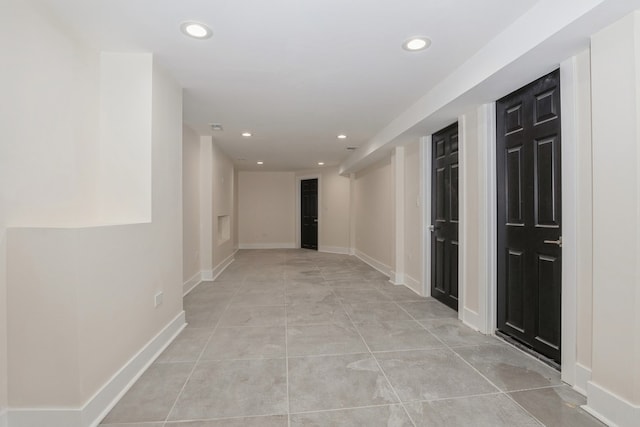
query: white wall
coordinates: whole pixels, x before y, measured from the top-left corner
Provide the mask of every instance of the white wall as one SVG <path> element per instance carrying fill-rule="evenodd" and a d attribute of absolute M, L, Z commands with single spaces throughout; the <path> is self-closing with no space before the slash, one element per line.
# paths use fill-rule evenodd
<path fill-rule="evenodd" d="M 153 65 L 152 54 L 130 54 L 102 52 L 100 56 L 100 101 L 99 142 L 97 192 L 98 221 L 106 223 L 127 223 L 146 222 L 151 220 L 151 122 L 152 82 L 150 78 Z"/>
<path fill-rule="evenodd" d="M 212 148 L 212 180 L 211 185 L 213 198 L 212 235 L 213 256 L 212 263 L 214 269 L 219 267 L 234 254 L 234 238 L 233 234 L 235 218 L 234 211 L 235 176 L 233 163 L 229 157 L 220 150 L 214 142 Z M 229 238 L 221 241 L 218 226 L 220 216 L 228 216 L 230 223 Z"/>
<path fill-rule="evenodd" d="M 320 185 L 319 202 L 319 216 L 318 251 L 349 253 L 350 245 L 349 222 L 350 214 L 349 210 L 350 202 L 350 182 L 348 177 L 339 176 L 337 167 L 326 167 L 296 172 L 295 176 L 296 182 L 296 196 L 299 200 L 299 188 L 298 184 L 301 179 L 318 177 Z M 294 213 L 297 221 L 295 226 L 299 227 L 299 213 L 297 209 Z M 296 230 L 299 237 L 300 230 Z"/>
<path fill-rule="evenodd" d="M 12 413 L 21 408 L 38 418 L 49 408 L 66 408 L 77 413 L 123 366 L 182 311 L 181 122 L 181 88 L 169 77 L 153 66 L 150 55 L 109 54 L 101 63 L 99 53 L 86 47 L 27 1 L 7 1 L 0 19 L 3 77 L 1 90 L 13 102 L 1 104 L 0 122 L 0 301 L 0 409 L 10 405 Z M 100 203 L 110 197 L 104 185 L 109 177 L 127 178 L 118 185 L 148 194 L 133 201 L 137 207 Z M 95 226 L 137 216 L 130 211 L 152 212 L 152 222 L 135 225 Z M 119 127 L 124 134 L 111 134 L 99 117 L 117 117 L 118 110 L 132 115 L 124 122 L 110 122 L 110 128 Z M 139 156 L 124 171 L 121 160 L 132 152 L 120 150 L 125 140 Z M 135 82 L 146 89 L 131 103 L 129 90 Z M 154 309 L 154 293 L 164 292 L 164 304 Z M 24 32 L 18 44 L 13 35 Z M 105 156 L 113 148 L 110 159 Z M 132 71 L 132 64 L 141 65 Z"/>
<path fill-rule="evenodd" d="M 186 282 L 193 277 L 200 274 L 201 269 L 200 262 L 200 137 L 192 129 L 183 125 L 182 164 L 183 177 L 182 181 L 183 231 L 183 281 Z"/>
<path fill-rule="evenodd" d="M 394 188 L 393 171 L 391 158 L 388 157 L 357 173 L 355 178 L 354 189 L 355 241 L 356 254 L 362 255 L 366 258 L 381 264 L 382 269 L 391 270 L 394 265 L 394 221 Z"/>
<path fill-rule="evenodd" d="M 405 147 L 404 174 L 404 231 L 405 235 L 404 240 L 404 266 L 405 284 L 418 293 L 422 293 L 423 260 L 422 241 L 423 230 L 422 217 L 423 202 L 421 198 L 422 185 L 421 184 L 421 157 L 420 143 L 416 142 Z"/>
<path fill-rule="evenodd" d="M 592 378 L 588 390 L 588 404 L 590 408 L 605 415 L 618 425 L 636 425 L 640 415 L 640 297 L 640 278 L 637 267 L 640 261 L 640 198 L 640 173 L 639 169 L 640 147 L 640 131 L 638 127 L 640 108 L 640 47 L 637 42 L 640 37 L 640 12 L 635 12 L 592 36 L 591 70 L 592 74 L 593 181 L 593 327 Z"/>
<path fill-rule="evenodd" d="M 240 248 L 283 247 L 295 248 L 295 198 L 296 192 L 294 172 L 262 172 L 238 171 L 238 243 Z"/>

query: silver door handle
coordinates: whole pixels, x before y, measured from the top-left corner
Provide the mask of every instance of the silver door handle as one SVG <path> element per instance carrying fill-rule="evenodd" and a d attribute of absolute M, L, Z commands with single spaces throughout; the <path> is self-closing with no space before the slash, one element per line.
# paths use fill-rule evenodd
<path fill-rule="evenodd" d="M 318 222 L 318 219 L 314 219 L 314 222 Z"/>
<path fill-rule="evenodd" d="M 430 232 L 434 232 L 435 231 L 435 227 L 434 225 L 430 225 L 429 224 L 428 229 Z"/>
<path fill-rule="evenodd" d="M 557 239 L 559 240 L 544 240 L 544 243 L 547 244 L 554 244 L 560 246 L 558 247 L 562 247 L 562 236 L 561 236 Z"/>

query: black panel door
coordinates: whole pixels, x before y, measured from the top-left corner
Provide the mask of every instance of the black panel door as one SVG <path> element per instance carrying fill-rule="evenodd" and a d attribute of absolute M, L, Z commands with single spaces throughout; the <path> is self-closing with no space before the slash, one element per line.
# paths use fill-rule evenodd
<path fill-rule="evenodd" d="M 317 250 L 318 236 L 318 179 L 307 179 L 301 181 L 301 247 L 304 248 Z"/>
<path fill-rule="evenodd" d="M 550 74 L 497 101 L 497 133 L 498 247 L 497 265 L 498 281 L 498 309 L 497 318 L 499 331 L 559 364 L 560 360 L 561 326 L 561 153 L 560 89 L 559 70 Z"/>
<path fill-rule="evenodd" d="M 455 310 L 458 311 L 458 225 L 459 221 L 458 200 L 458 123 L 454 124 L 432 135 L 432 203 L 431 216 L 432 220 L 431 231 L 431 295 Z"/>

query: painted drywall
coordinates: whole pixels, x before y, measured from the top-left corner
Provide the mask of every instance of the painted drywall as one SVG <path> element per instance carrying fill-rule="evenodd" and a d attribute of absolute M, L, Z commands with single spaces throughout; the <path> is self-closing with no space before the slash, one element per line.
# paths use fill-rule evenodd
<path fill-rule="evenodd" d="M 213 253 L 212 264 L 214 269 L 218 267 L 234 253 L 234 238 L 233 240 L 234 218 L 234 165 L 230 158 L 219 149 L 217 145 L 213 141 L 212 148 L 212 180 L 211 184 L 213 201 L 212 215 L 212 232 L 211 237 L 212 241 Z M 221 239 L 221 234 L 219 228 L 220 223 L 219 218 L 222 216 L 227 216 L 230 222 L 229 227 L 229 236 L 225 239 Z"/>
<path fill-rule="evenodd" d="M 350 247 L 349 230 L 350 178 L 339 175 L 337 167 L 328 167 L 295 172 L 296 184 L 296 197 L 298 197 L 298 182 L 302 179 L 317 177 L 320 181 L 319 206 L 319 226 L 318 245 L 320 251 L 339 252 L 348 253 Z"/>
<path fill-rule="evenodd" d="M 238 175 L 238 242 L 240 248 L 278 247 L 295 247 L 295 172 L 262 172 L 240 171 Z"/>
<path fill-rule="evenodd" d="M 355 178 L 354 189 L 355 241 L 355 250 L 389 268 L 394 267 L 394 252 L 393 247 L 394 237 L 393 206 L 394 208 L 393 173 L 391 158 L 388 157 L 357 173 Z"/>
<path fill-rule="evenodd" d="M 183 126 L 182 147 L 182 197 L 183 219 L 183 281 L 185 282 L 199 274 L 201 270 L 200 263 L 200 136 L 187 125 Z"/>
<path fill-rule="evenodd" d="M 421 175 L 420 142 L 416 141 L 415 143 L 405 146 L 404 157 L 404 190 L 405 194 L 404 199 L 404 252 L 405 284 L 418 293 L 422 293 L 422 280 L 423 274 L 422 267 L 423 263 L 422 240 L 423 227 L 422 222 Z"/>
<path fill-rule="evenodd" d="M 483 275 L 483 268 L 485 260 L 481 248 L 487 244 L 481 241 L 481 228 L 477 224 L 483 224 L 483 212 L 480 203 L 481 186 L 484 180 L 480 178 L 480 172 L 483 160 L 480 150 L 478 127 L 478 108 L 473 108 L 459 118 L 460 144 L 459 160 L 460 164 L 459 191 L 460 203 L 460 221 L 459 226 L 461 271 L 459 289 L 463 294 L 462 299 L 465 309 L 475 313 L 479 312 L 479 283 Z"/>
<path fill-rule="evenodd" d="M 101 195 L 98 184 L 102 149 L 98 129 L 99 117 L 122 107 L 115 102 L 99 102 L 100 82 L 110 81 L 110 86 L 123 79 L 104 80 L 115 69 L 130 69 L 132 55 L 109 54 L 109 65 L 100 69 L 99 54 L 85 48 L 47 19 L 29 8 L 29 2 L 10 2 L 7 21 L 16 23 L 8 34 L 18 30 L 19 21 L 29 26 L 27 43 L 7 52 L 13 67 L 4 67 L 11 75 L 11 98 L 18 100 L 12 108 L 9 121 L 2 121 L 3 168 L 2 193 L 6 197 L 7 251 L 8 357 L 9 405 L 13 408 L 80 408 L 153 337 L 182 310 L 181 119 L 181 88 L 156 67 L 145 66 L 146 73 L 136 73 L 135 80 L 150 88 L 139 123 L 148 123 L 142 143 L 153 169 L 147 186 L 153 197 L 146 209 L 153 213 L 153 223 L 130 225 L 94 226 L 104 222 L 118 222 L 117 214 L 112 219 L 98 214 Z M 164 303 L 156 310 L 153 297 L 159 291 L 164 292 Z M 137 59 L 150 65 L 150 55 L 141 54 Z M 149 171 L 145 161 L 138 171 Z M 98 104 L 104 110 L 98 115 Z"/>
<path fill-rule="evenodd" d="M 127 223 L 146 222 L 151 220 L 151 121 L 152 83 L 150 77 L 153 64 L 152 54 L 130 54 L 103 52 L 100 55 L 100 82 L 99 161 L 97 187 L 99 220 L 105 223 Z M 128 55 L 128 61 L 123 62 L 122 57 Z"/>
<path fill-rule="evenodd" d="M 640 283 L 637 266 L 640 258 L 640 222 L 638 217 L 640 185 L 638 162 L 640 154 L 640 132 L 638 128 L 638 116 L 640 109 L 640 47 L 637 42 L 640 35 L 640 13 L 633 13 L 592 36 L 591 67 L 592 76 L 593 182 L 593 325 L 592 384 L 602 392 L 616 396 L 634 405 L 640 405 L 640 333 Z M 589 405 L 601 409 L 590 394 L 596 390 L 590 388 Z"/>

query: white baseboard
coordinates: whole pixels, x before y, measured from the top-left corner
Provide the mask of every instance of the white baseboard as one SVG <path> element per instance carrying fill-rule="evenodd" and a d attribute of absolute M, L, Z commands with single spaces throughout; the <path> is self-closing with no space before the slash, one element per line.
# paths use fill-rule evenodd
<path fill-rule="evenodd" d="M 213 271 L 212 269 L 208 270 L 202 270 L 200 274 L 201 274 L 201 281 L 212 281 L 214 280 Z"/>
<path fill-rule="evenodd" d="M 378 261 L 362 252 L 356 249 L 354 255 L 362 261 L 369 265 L 383 274 L 391 278 L 391 267 L 383 263 Z"/>
<path fill-rule="evenodd" d="M 589 380 L 587 388 L 587 404 L 581 407 L 592 415 L 611 427 L 636 427 L 640 418 L 640 406 L 635 405 L 594 383 Z"/>
<path fill-rule="evenodd" d="M 8 418 L 8 427 L 96 427 L 100 422 L 163 351 L 185 327 L 185 313 L 182 312 L 171 321 L 133 357 L 81 408 L 31 408 L 9 409 Z"/>
<path fill-rule="evenodd" d="M 8 427 L 8 417 L 7 412 L 6 410 L 2 410 L 1 412 L 0 410 L 0 427 Z"/>
<path fill-rule="evenodd" d="M 193 276 L 189 279 L 183 283 L 183 297 L 185 296 L 195 288 L 202 280 L 202 272 L 198 272 Z"/>
<path fill-rule="evenodd" d="M 405 275 L 404 278 L 404 285 L 406 286 L 413 291 L 418 295 L 421 296 L 421 291 L 420 293 L 421 286 L 421 282 L 417 280 L 409 275 Z"/>
<path fill-rule="evenodd" d="M 239 249 L 296 249 L 296 243 L 241 243 L 239 245 Z"/>
<path fill-rule="evenodd" d="M 390 276 L 389 282 L 395 285 L 404 285 L 405 278 L 403 273 L 399 273 L 394 271 L 391 271 L 389 276 Z"/>
<path fill-rule="evenodd" d="M 230 255 L 217 266 L 212 270 L 212 279 L 210 280 L 215 280 L 234 260 L 235 251 Z"/>
<path fill-rule="evenodd" d="M 476 312 L 465 307 L 462 311 L 462 321 L 468 326 L 473 329 L 477 331 L 482 331 L 483 320 L 480 315 L 480 314 Z"/>
<path fill-rule="evenodd" d="M 350 255 L 351 253 L 350 249 L 349 248 L 333 246 L 319 246 L 318 249 L 319 252 Z"/>
<path fill-rule="evenodd" d="M 575 368 L 575 383 L 573 387 L 576 391 L 584 396 L 587 396 L 588 382 L 591 381 L 591 377 L 592 373 L 590 369 L 584 366 L 579 363 L 576 363 Z"/>

